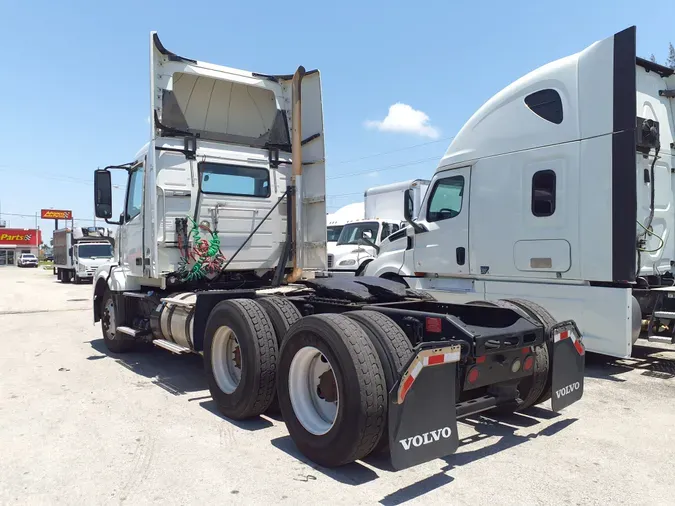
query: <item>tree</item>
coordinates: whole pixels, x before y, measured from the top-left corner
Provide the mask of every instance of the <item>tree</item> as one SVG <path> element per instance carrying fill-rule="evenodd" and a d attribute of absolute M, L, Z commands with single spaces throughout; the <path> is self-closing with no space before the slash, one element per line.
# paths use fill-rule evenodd
<path fill-rule="evenodd" d="M 653 55 L 653 52 L 650 56 L 649 60 L 654 63 L 657 63 L 654 53 Z"/>
<path fill-rule="evenodd" d="M 669 43 L 668 57 L 667 57 L 665 65 L 671 68 L 671 69 L 675 69 L 675 48 L 672 43 Z"/>

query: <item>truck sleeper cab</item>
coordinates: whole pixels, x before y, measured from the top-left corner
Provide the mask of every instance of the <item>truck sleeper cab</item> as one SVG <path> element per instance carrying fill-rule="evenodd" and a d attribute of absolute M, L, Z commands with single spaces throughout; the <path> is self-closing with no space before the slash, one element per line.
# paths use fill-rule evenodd
<path fill-rule="evenodd" d="M 575 318 L 590 351 L 623 358 L 630 355 L 644 320 L 649 319 L 661 291 L 653 289 L 671 286 L 675 244 L 672 237 L 674 191 L 670 181 L 673 167 L 673 100 L 675 81 L 672 70 L 635 57 L 636 30 L 633 26 L 578 53 L 538 68 L 495 95 L 470 118 L 452 142 L 437 169 L 417 220 L 412 219 L 405 235 L 396 236 L 382 245 L 379 257 L 366 268 L 365 274 L 374 276 L 397 275 L 413 288 L 427 290 L 441 301 L 458 302 L 479 299 L 488 301 L 515 297 L 530 300 L 546 308 L 557 319 Z"/>
<path fill-rule="evenodd" d="M 122 170 L 128 174 L 127 194 L 115 244 L 115 261 L 97 270 L 93 294 L 93 320 L 100 323 L 104 341 L 111 353 L 124 353 L 143 341 L 177 354 L 197 353 L 203 355 L 209 390 L 221 413 L 232 419 L 252 418 L 278 406 L 291 436 L 301 452 L 320 465 L 339 466 L 387 448 L 397 470 L 453 453 L 458 445 L 456 418 L 497 407 L 514 411 L 550 400 L 555 411 L 579 400 L 583 393 L 584 347 L 573 320 L 556 323 L 541 308 L 514 300 L 474 304 L 446 304 L 392 282 L 375 278 L 326 278 L 321 275 L 326 269 L 326 229 L 323 121 L 319 73 L 299 68 L 293 76 L 270 76 L 221 67 L 178 56 L 166 50 L 154 32 L 151 36 L 152 136 L 133 162 L 95 171 L 94 190 L 96 216 L 110 221 L 113 208 L 111 170 Z M 268 102 L 237 102 L 238 111 L 227 111 L 226 106 L 235 90 L 239 97 L 256 97 L 260 89 L 271 91 Z M 273 130 L 292 133 L 290 145 L 270 141 Z M 194 125 L 202 125 L 207 113 L 214 126 L 196 133 Z M 189 102 L 181 91 L 184 78 L 194 91 Z M 269 120 L 261 123 L 260 108 L 267 103 Z M 203 75 L 211 75 L 216 82 L 199 83 Z M 252 88 L 240 94 L 236 85 Z"/>

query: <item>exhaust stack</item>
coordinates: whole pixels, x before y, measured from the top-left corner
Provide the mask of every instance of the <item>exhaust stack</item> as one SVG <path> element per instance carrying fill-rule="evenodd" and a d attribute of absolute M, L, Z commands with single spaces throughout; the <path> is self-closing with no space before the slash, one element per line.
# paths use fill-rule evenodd
<path fill-rule="evenodd" d="M 292 234 L 291 241 L 294 249 L 293 260 L 293 269 L 286 279 L 287 283 L 293 283 L 301 278 L 303 271 L 298 264 L 299 250 L 297 241 L 300 236 L 298 229 L 298 221 L 297 216 L 302 210 L 302 190 L 301 186 L 302 182 L 302 103 L 301 94 L 302 80 L 305 74 L 305 68 L 301 65 L 296 71 L 292 79 L 292 137 L 291 142 L 292 146 L 292 168 L 291 185 L 295 190 L 290 194 L 292 214 Z"/>

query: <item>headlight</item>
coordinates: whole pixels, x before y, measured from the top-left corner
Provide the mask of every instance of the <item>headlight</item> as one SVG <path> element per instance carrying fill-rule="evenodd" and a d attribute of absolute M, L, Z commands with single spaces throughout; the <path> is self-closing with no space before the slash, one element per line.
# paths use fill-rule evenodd
<path fill-rule="evenodd" d="M 86 271 L 86 266 L 82 264 L 79 264 L 78 266 L 78 270 L 81 271 Z"/>
<path fill-rule="evenodd" d="M 343 265 L 345 266 L 357 264 L 355 259 L 347 259 L 349 260 L 344 260 L 339 262 L 339 265 Z"/>

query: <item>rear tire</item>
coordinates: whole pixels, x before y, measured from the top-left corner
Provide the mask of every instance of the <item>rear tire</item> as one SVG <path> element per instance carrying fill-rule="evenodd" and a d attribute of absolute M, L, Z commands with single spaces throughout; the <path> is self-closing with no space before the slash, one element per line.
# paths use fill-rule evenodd
<path fill-rule="evenodd" d="M 279 349 L 290 326 L 303 317 L 294 304 L 282 297 L 273 296 L 263 297 L 256 300 L 263 307 L 271 322 L 276 336 Z M 274 397 L 268 409 L 269 412 L 278 413 L 279 409 L 278 399 L 275 388 Z"/>
<path fill-rule="evenodd" d="M 267 410 L 274 396 L 278 353 L 277 340 L 270 320 L 260 304 L 253 300 L 243 299 L 233 299 L 219 302 L 211 312 L 206 323 L 204 345 L 204 357 L 205 369 L 210 392 L 220 412 L 231 419 L 240 420 L 260 415 Z"/>
<path fill-rule="evenodd" d="M 328 467 L 340 466 L 365 457 L 374 450 L 382 435 L 386 419 L 386 385 L 381 364 L 376 351 L 365 332 L 355 321 L 339 314 L 321 314 L 304 317 L 293 325 L 287 334 L 281 350 L 278 388 L 279 404 L 290 435 L 301 452 L 317 464 Z"/>
<path fill-rule="evenodd" d="M 276 335 L 279 347 L 283 343 L 284 337 L 289 328 L 296 322 L 302 318 L 302 315 L 295 305 L 282 297 L 274 296 L 260 298 L 256 300 L 262 307 L 270 319 Z"/>
<path fill-rule="evenodd" d="M 516 411 L 522 411 L 534 405 L 542 403 L 551 398 L 552 371 L 552 344 L 548 338 L 552 327 L 556 322 L 549 312 L 541 306 L 531 301 L 520 299 L 506 299 L 505 301 L 519 308 L 532 318 L 540 322 L 544 327 L 545 344 L 535 347 L 535 362 L 534 366 L 535 374 L 531 377 L 521 381 L 518 387 L 523 402 Z"/>
<path fill-rule="evenodd" d="M 388 395 L 398 379 L 399 372 L 406 364 L 413 352 L 412 346 L 404 331 L 389 317 L 375 311 L 364 311 L 349 311 L 344 315 L 355 321 L 365 332 L 378 355 L 383 369 L 387 394 L 385 398 L 386 402 L 385 413 L 388 408 Z M 384 430 L 374 452 L 380 452 L 388 449 L 388 425 L 385 420 Z"/>
<path fill-rule="evenodd" d="M 103 296 L 101 304 L 101 326 L 104 342 L 109 351 L 116 353 L 124 353 L 133 349 L 135 342 L 131 339 L 127 339 L 116 333 L 117 324 L 115 316 L 114 303 L 111 292 L 107 289 Z"/>

